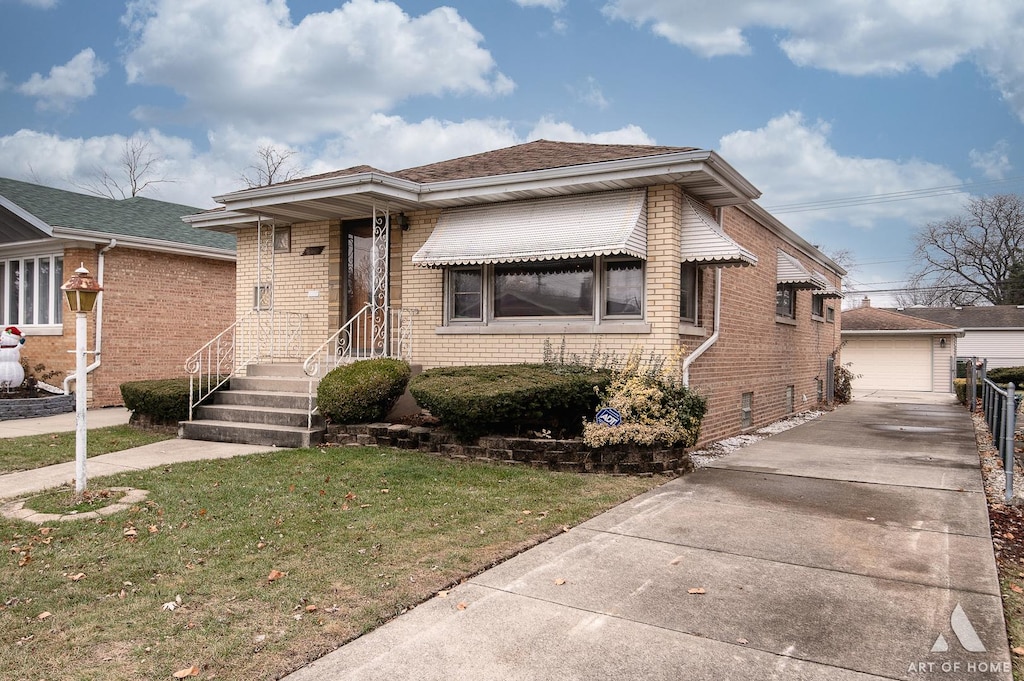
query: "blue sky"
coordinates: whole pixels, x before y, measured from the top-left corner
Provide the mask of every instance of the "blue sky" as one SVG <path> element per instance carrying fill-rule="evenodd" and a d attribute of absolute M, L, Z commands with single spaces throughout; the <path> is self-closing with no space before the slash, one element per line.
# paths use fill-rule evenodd
<path fill-rule="evenodd" d="M 907 279 L 916 227 L 958 212 L 969 197 L 1024 190 L 1024 58 L 1024 3 L 1014 0 L 957 1 L 845 0 L 826 3 L 786 0 L 459 0 L 444 4 L 431 0 L 0 0 L 5 39 L 0 45 L 0 175 L 74 190 L 91 183 L 99 167 L 115 173 L 127 137 L 143 140 L 156 160 L 153 175 L 170 181 L 153 186 L 143 195 L 207 208 L 212 196 L 244 186 L 241 178 L 262 144 L 290 150 L 296 166 L 311 174 L 361 164 L 394 170 L 537 139 L 673 145 L 715 149 L 763 192 L 759 203 L 828 254 L 844 249 L 854 256 L 848 286 L 882 304 Z"/>

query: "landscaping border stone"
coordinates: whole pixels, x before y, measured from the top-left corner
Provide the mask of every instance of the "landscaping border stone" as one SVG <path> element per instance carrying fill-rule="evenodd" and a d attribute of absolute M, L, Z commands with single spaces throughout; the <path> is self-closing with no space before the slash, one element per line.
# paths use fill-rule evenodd
<path fill-rule="evenodd" d="M 685 447 L 627 445 L 591 448 L 578 439 L 565 440 L 517 437 L 485 436 L 471 443 L 459 442 L 452 433 L 440 429 L 402 424 L 372 423 L 351 425 L 328 424 L 324 442 L 333 445 L 385 446 L 441 455 L 456 459 L 479 460 L 573 472 L 635 475 L 682 474 L 694 469 Z"/>
<path fill-rule="evenodd" d="M 49 396 L 47 397 L 8 399 L 0 400 L 0 421 L 49 416 L 73 412 L 76 407 L 75 394 Z"/>

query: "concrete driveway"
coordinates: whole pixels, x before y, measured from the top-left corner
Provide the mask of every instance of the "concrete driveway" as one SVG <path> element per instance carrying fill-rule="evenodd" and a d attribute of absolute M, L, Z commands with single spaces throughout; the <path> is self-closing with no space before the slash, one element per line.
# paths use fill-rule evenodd
<path fill-rule="evenodd" d="M 288 677 L 292 681 L 339 679 L 873 679 L 1010 679 L 1010 662 L 971 417 L 949 397 L 876 394 L 716 460 L 711 466 L 666 484 L 479 575 Z"/>

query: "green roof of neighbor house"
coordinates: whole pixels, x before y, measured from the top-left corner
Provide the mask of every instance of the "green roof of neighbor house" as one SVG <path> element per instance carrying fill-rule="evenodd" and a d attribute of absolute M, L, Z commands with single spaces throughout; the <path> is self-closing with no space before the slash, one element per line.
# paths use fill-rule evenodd
<path fill-rule="evenodd" d="M 234 251 L 236 246 L 234 235 L 213 232 L 194 228 L 182 222 L 182 216 L 200 212 L 200 208 L 156 200 L 139 196 L 121 200 L 93 196 L 0 177 L 0 198 L 50 227 L 103 233 L 117 236 L 156 240 L 185 245 Z M 19 229 L 17 223 L 26 223 L 25 215 L 18 215 L 0 201 L 0 244 L 25 240 L 24 229 Z M 37 230 L 35 238 L 47 236 Z"/>

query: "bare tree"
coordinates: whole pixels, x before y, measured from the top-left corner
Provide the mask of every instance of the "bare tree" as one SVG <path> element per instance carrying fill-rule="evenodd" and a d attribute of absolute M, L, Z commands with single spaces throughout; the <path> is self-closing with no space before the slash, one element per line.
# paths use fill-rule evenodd
<path fill-rule="evenodd" d="M 261 187 L 288 181 L 300 176 L 304 169 L 294 165 L 289 161 L 297 153 L 291 149 L 282 151 L 271 145 L 261 145 L 257 151 L 257 162 L 249 166 L 241 176 L 241 180 L 250 188 Z"/>
<path fill-rule="evenodd" d="M 137 196 L 145 190 L 155 184 L 173 182 L 169 179 L 152 177 L 155 167 L 163 158 L 149 150 L 150 141 L 136 134 L 125 140 L 121 153 L 119 166 L 116 173 L 97 166 L 93 169 L 93 177 L 87 181 L 75 185 L 92 194 L 113 199 L 124 199 Z"/>
<path fill-rule="evenodd" d="M 918 292 L 926 290 L 939 294 L 937 299 L 951 304 L 1009 304 L 1012 297 L 1011 275 L 1024 264 L 1024 198 L 1015 194 L 1001 194 L 971 199 L 965 207 L 965 214 L 953 216 L 923 226 L 915 236 L 915 258 L 920 265 L 910 273 L 911 289 Z"/>

